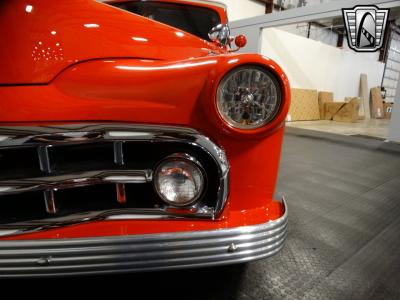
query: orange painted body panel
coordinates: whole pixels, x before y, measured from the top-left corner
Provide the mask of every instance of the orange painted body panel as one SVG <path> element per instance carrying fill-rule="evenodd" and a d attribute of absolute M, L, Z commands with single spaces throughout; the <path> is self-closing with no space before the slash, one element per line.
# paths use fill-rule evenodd
<path fill-rule="evenodd" d="M 99 58 L 121 57 L 132 58 L 145 58 L 161 60 L 175 60 L 208 55 L 210 49 L 219 52 L 219 48 L 212 44 L 195 36 L 182 31 L 140 16 L 91 0 L 57 1 L 47 1 L 33 0 L 28 3 L 32 6 L 32 12 L 26 12 L 27 1 L 14 0 L 2 2 L 0 6 L 0 30 L 4 44 L 0 49 L 0 58 L 2 69 L 0 76 L 0 84 L 15 83 L 45 83 L 49 82 L 66 67 L 77 62 Z"/>
<path fill-rule="evenodd" d="M 69 238 L 165 232 L 214 229 L 258 224 L 279 218 L 283 213 L 282 203 L 273 201 L 284 130 L 284 121 L 290 103 L 290 91 L 288 79 L 282 70 L 274 61 L 257 54 L 232 54 L 196 37 L 185 33 L 183 37 L 177 37 L 176 29 L 91 1 L 75 0 L 56 4 L 31 0 L 34 12 L 43 10 L 51 14 L 51 19 L 37 18 L 38 24 L 20 18 L 21 28 L 17 29 L 7 54 L 3 46 L 0 52 L 5 67 L 0 73 L 0 125 L 54 124 L 77 122 L 116 122 L 150 124 L 175 125 L 193 128 L 206 135 L 225 150 L 230 164 L 230 186 L 228 202 L 219 220 L 107 221 L 89 223 L 7 238 L 12 239 L 53 238 Z M 258 65 L 268 69 L 278 78 L 282 89 L 283 101 L 276 119 L 260 129 L 245 131 L 229 127 L 218 114 L 215 101 L 216 90 L 222 77 L 233 68 L 247 64 Z M 63 44 L 65 61 L 55 61 L 49 62 L 32 60 L 31 51 L 38 39 L 48 43 L 58 42 Z M 6 20 L 15 22 L 20 12 L 10 13 L 10 7 L 16 7 L 24 13 L 23 1 L 11 1 L 6 4 Z M 133 34 L 148 38 L 148 43 L 144 46 L 131 40 Z M 65 11 L 59 10 L 62 5 L 75 12 L 69 20 L 63 18 Z M 99 22 L 100 27 L 87 29 L 80 24 Z M 30 34 L 22 35 L 22 27 L 33 27 Z M 4 85 L 4 83 L 29 83 L 29 85 Z M 50 34 L 51 30 L 57 30 L 55 37 Z M 91 32 L 97 29 L 97 35 Z"/>

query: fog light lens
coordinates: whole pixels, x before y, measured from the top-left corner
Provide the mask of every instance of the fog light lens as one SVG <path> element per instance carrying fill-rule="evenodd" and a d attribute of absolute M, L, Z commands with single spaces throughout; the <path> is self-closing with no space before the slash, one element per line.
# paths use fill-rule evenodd
<path fill-rule="evenodd" d="M 202 193 L 204 188 L 204 176 L 200 166 L 196 161 L 196 160 L 186 155 L 181 155 L 178 157 L 172 157 L 167 159 L 160 164 L 156 170 L 154 176 L 154 185 L 157 192 L 164 201 L 171 205 L 180 207 L 189 205 L 198 200 Z"/>

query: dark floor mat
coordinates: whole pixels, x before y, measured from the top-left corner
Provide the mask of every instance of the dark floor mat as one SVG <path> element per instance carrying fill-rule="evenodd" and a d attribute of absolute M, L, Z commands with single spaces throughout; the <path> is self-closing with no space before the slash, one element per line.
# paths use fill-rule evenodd
<path fill-rule="evenodd" d="M 94 287 L 97 291 L 109 288 L 112 279 L 116 289 L 128 295 L 148 295 L 144 297 L 195 299 L 400 299 L 400 145 L 361 137 L 343 136 L 292 128 L 287 128 L 277 191 L 285 193 L 289 207 L 289 232 L 285 248 L 274 257 L 242 265 L 216 268 L 98 277 Z"/>

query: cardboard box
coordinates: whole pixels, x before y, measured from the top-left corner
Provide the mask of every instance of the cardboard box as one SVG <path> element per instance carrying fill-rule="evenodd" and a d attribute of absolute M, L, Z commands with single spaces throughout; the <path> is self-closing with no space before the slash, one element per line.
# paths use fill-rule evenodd
<path fill-rule="evenodd" d="M 393 103 L 388 103 L 384 102 L 383 104 L 384 110 L 384 118 L 386 119 L 390 119 L 391 117 L 392 110 L 393 106 Z"/>
<path fill-rule="evenodd" d="M 370 106 L 371 108 L 371 117 L 376 119 L 380 119 L 384 118 L 384 112 L 383 101 L 380 87 L 374 87 L 376 88 L 371 88 L 370 92 L 371 92 Z"/>
<path fill-rule="evenodd" d="M 346 103 L 344 102 L 328 102 L 323 106 L 325 106 L 325 110 L 324 114 L 325 120 L 332 120 L 333 118 L 336 114 Z"/>
<path fill-rule="evenodd" d="M 332 102 L 333 102 L 333 94 L 332 92 L 328 92 L 320 91 L 318 94 L 318 99 L 320 115 L 320 119 L 325 119 L 325 103 Z"/>
<path fill-rule="evenodd" d="M 364 115 L 362 105 L 363 107 L 363 99 L 360 97 L 345 97 L 345 102 L 349 102 L 353 100 L 357 100 L 359 108 L 358 119 L 358 120 L 362 120 L 366 119 L 366 116 Z"/>
<path fill-rule="evenodd" d="M 289 113 L 287 119 L 288 121 L 313 120 L 319 120 L 320 118 L 319 108 L 318 101 L 318 95 L 317 90 L 312 90 L 292 88 L 291 91 L 291 104 L 289 109 Z"/>
<path fill-rule="evenodd" d="M 361 98 L 359 97 L 345 97 L 345 101 L 343 101 L 347 103 L 352 101 L 353 100 L 358 100 L 358 102 L 361 102 Z"/>
<path fill-rule="evenodd" d="M 357 122 L 359 118 L 359 114 L 360 100 L 357 98 L 352 98 L 349 102 L 345 103 L 333 117 L 334 122 L 335 121 L 342 122 Z"/>

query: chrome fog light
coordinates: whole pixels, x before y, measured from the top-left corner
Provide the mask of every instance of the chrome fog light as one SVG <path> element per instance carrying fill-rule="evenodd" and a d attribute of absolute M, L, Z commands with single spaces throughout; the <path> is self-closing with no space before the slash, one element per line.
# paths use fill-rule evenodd
<path fill-rule="evenodd" d="M 176 154 L 169 157 L 160 163 L 154 174 L 154 186 L 156 191 L 163 201 L 173 206 L 181 207 L 190 205 L 199 199 L 204 189 L 205 181 L 201 165 L 191 156 L 184 154 Z"/>

